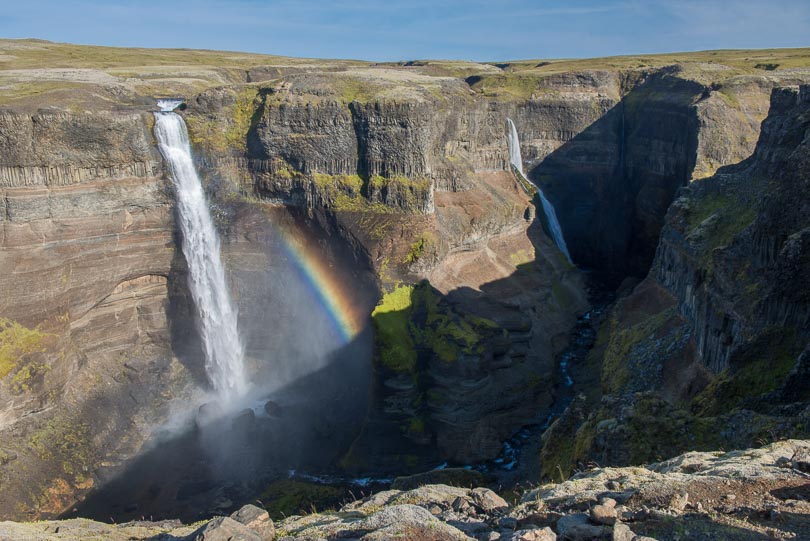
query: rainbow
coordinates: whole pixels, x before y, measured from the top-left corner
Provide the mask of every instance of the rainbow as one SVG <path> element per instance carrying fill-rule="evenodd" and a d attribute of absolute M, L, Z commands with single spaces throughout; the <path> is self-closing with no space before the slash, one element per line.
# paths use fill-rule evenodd
<path fill-rule="evenodd" d="M 322 254 L 313 245 L 297 238 L 288 231 L 279 228 L 279 233 L 280 244 L 303 280 L 308 286 L 329 317 L 336 331 L 344 343 L 348 343 L 363 330 L 367 317 L 356 304 L 346 290 L 345 285 L 325 260 Z"/>

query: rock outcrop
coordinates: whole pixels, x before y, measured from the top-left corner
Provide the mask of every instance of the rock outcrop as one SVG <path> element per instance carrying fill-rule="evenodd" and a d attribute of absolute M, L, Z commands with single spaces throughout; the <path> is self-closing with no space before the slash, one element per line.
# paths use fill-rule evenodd
<path fill-rule="evenodd" d="M 379 540 L 396 538 L 434 540 L 540 541 L 609 539 L 634 540 L 720 539 L 804 538 L 810 534 L 810 517 L 805 470 L 810 450 L 810 442 L 793 440 L 745 451 L 690 453 L 659 463 L 633 468 L 593 468 L 562 483 L 544 485 L 518 495 L 517 501 L 510 504 L 488 488 L 463 489 L 444 485 L 425 485 L 408 491 L 388 490 L 344 505 L 338 510 L 286 517 L 273 523 L 259 507 L 247 506 L 229 517 L 218 517 L 195 528 L 170 522 L 157 523 L 143 522 L 113 525 L 83 520 L 49 521 L 26 524 L 0 522 L 0 536 L 14 539 L 83 541 L 100 537 L 111 539 L 277 540 L 342 539 Z"/>

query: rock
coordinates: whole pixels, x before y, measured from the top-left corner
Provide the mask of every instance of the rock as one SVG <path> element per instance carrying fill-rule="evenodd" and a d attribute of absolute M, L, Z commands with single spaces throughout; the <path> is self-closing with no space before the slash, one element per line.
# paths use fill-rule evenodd
<path fill-rule="evenodd" d="M 617 504 L 616 500 L 612 498 L 606 497 L 600 500 L 601 505 L 612 508 L 615 508 Z"/>
<path fill-rule="evenodd" d="M 257 532 L 229 517 L 218 517 L 211 521 L 190 536 L 193 541 L 265 541 Z"/>
<path fill-rule="evenodd" d="M 508 539 L 510 541 L 557 541 L 557 536 L 550 528 L 546 527 L 542 529 L 522 530 L 514 532 Z"/>
<path fill-rule="evenodd" d="M 267 401 L 264 406 L 264 410 L 269 416 L 276 417 L 280 416 L 282 412 L 281 406 L 277 403 L 273 401 Z"/>
<path fill-rule="evenodd" d="M 471 505 L 468 499 L 464 497 L 459 496 L 454 499 L 452 503 L 452 509 L 457 512 L 466 513 L 471 509 Z"/>
<path fill-rule="evenodd" d="M 612 536 L 612 541 L 633 541 L 635 535 L 629 527 L 621 522 L 617 522 L 614 526 Z"/>
<path fill-rule="evenodd" d="M 251 409 L 243 409 L 232 421 L 232 429 L 236 432 L 243 433 L 252 431 L 255 424 L 255 412 Z"/>
<path fill-rule="evenodd" d="M 596 526 L 589 523 L 588 515 L 581 513 L 574 513 L 560 518 L 557 523 L 556 531 L 560 539 L 572 541 L 590 541 L 595 538 L 599 538 L 605 533 L 605 529 L 600 526 Z"/>
<path fill-rule="evenodd" d="M 518 526 L 518 520 L 513 517 L 503 517 L 498 520 L 498 525 L 501 529 L 508 530 L 513 530 L 511 531 L 517 530 Z"/>
<path fill-rule="evenodd" d="M 489 514 L 494 513 L 500 513 L 509 509 L 509 504 L 492 490 L 485 488 L 475 488 L 469 493 L 475 505 L 484 512 Z"/>
<path fill-rule="evenodd" d="M 590 511 L 590 518 L 594 523 L 602 525 L 612 525 L 616 522 L 617 516 L 617 512 L 615 508 L 604 505 L 595 505 Z"/>
<path fill-rule="evenodd" d="M 682 513 L 685 509 L 688 503 L 689 499 L 689 494 L 686 492 L 680 492 L 673 495 L 669 503 L 669 508 L 674 511 L 678 513 Z"/>
<path fill-rule="evenodd" d="M 806 473 L 810 473 L 810 448 L 805 447 L 797 450 L 790 459 L 791 466 L 797 470 Z M 806 356 L 810 359 L 810 354 Z"/>
<path fill-rule="evenodd" d="M 409 490 L 417 488 L 424 485 L 434 485 L 439 484 L 466 488 L 487 485 L 487 478 L 482 473 L 474 470 L 469 470 L 462 468 L 446 468 L 444 469 L 431 471 L 407 476 L 397 477 L 391 485 L 391 489 L 398 490 Z"/>
<path fill-rule="evenodd" d="M 229 516 L 230 518 L 246 526 L 256 532 L 265 541 L 272 541 L 275 537 L 275 528 L 272 520 L 271 520 L 268 512 L 253 505 L 246 505 Z"/>

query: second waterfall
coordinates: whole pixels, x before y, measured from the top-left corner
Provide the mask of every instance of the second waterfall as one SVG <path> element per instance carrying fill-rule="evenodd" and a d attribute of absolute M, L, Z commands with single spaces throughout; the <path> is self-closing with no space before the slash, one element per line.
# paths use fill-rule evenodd
<path fill-rule="evenodd" d="M 190 290 L 199 315 L 199 329 L 204 349 L 206 372 L 216 393 L 223 402 L 228 402 L 246 392 L 245 351 L 237 326 L 237 312 L 228 291 L 224 268 L 221 260 L 219 239 L 211 217 L 202 183 L 193 163 L 187 130 L 182 117 L 172 111 L 181 102 L 171 101 L 159 101 L 161 111 L 155 113 L 155 134 L 160 151 L 169 167 L 170 175 L 176 189 L 179 221 L 183 237 L 182 248 L 188 265 Z"/>

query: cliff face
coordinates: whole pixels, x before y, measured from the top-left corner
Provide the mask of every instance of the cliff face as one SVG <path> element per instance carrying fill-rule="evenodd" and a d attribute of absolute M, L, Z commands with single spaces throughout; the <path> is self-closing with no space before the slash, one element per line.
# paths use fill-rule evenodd
<path fill-rule="evenodd" d="M 53 43 L 16 46 L 7 51 L 20 70 L 0 73 L 5 92 L 17 91 L 0 117 L 0 426 L 0 510 L 56 513 L 96 482 L 94 463 L 116 463 L 134 453 L 154 426 L 165 420 L 170 396 L 181 401 L 205 385 L 172 214 L 174 200 L 151 135 L 151 95 L 187 95 L 184 112 L 200 169 L 206 178 L 252 357 L 273 342 L 263 315 L 277 292 L 265 282 L 274 266 L 268 205 L 284 204 L 319 234 L 327 262 L 340 250 L 356 266 L 346 289 L 363 284 L 369 305 L 382 298 L 372 317 L 375 345 L 370 415 L 342 465 L 349 470 L 416 469 L 447 459 L 466 462 L 492 458 L 510 433 L 550 412 L 555 357 L 565 346 L 577 315 L 587 309 L 582 272 L 568 264 L 543 230 L 545 220 L 510 174 L 505 119 L 515 120 L 528 172 L 554 202 L 575 261 L 618 278 L 647 272 L 667 209 L 680 186 L 751 155 L 772 85 L 807 76 L 800 71 L 748 76 L 746 70 L 702 64 L 561 67 L 431 63 L 377 65 L 229 55 L 180 72 L 167 63 L 176 52 L 125 74 L 112 73 L 104 56 L 77 70 L 24 67 L 42 54 L 56 65 L 66 61 Z M 687 376 L 672 379 L 671 396 L 693 393 L 731 362 L 740 343 L 781 321 L 801 328 L 804 293 L 786 277 L 806 263 L 799 228 L 774 214 L 751 238 L 759 253 L 743 274 L 751 289 L 785 283 L 785 290 L 760 290 L 754 314 L 736 289 L 741 253 L 681 242 L 695 224 L 678 226 L 678 202 L 645 290 L 653 301 L 644 308 L 678 332 L 667 337 L 667 370 L 676 371 L 679 347 L 691 354 Z M 633 378 L 638 391 L 657 377 L 647 363 L 655 350 L 651 345 L 633 366 L 652 378 Z M 762 137 L 762 149 L 789 148 L 788 137 L 775 128 Z M 702 232 L 736 227 L 708 214 L 699 223 Z M 637 315 L 627 300 L 627 315 L 606 326 L 618 332 Z M 625 345 L 604 334 L 598 347 L 623 354 Z M 755 202 L 762 190 L 752 181 L 738 190 Z M 769 179 L 794 157 L 774 157 Z M 52 88 L 54 76 L 78 86 Z M 800 364 L 792 381 L 800 382 L 808 370 Z M 802 195 L 779 189 L 783 202 Z M 785 385 L 785 393 L 801 392 L 801 385 Z M 617 370 L 616 388 L 629 383 Z"/>
<path fill-rule="evenodd" d="M 575 408 L 559 423 L 557 437 L 576 429 L 579 448 L 572 455 L 576 461 L 589 457 L 609 463 L 642 461 L 673 449 L 716 445 L 743 446 L 766 433 L 781 436 L 805 433 L 808 413 L 805 401 L 810 394 L 806 367 L 810 330 L 810 307 L 806 277 L 808 271 L 808 161 L 810 150 L 806 136 L 810 119 L 810 88 L 803 86 L 773 90 L 769 114 L 753 155 L 737 165 L 721 168 L 714 175 L 683 188 L 668 213 L 653 267 L 645 281 L 617 305 L 604 328 L 592 359 L 601 365 L 601 389 L 605 396 L 590 415 Z M 549 437 L 546 460 L 561 460 Z M 661 447 L 649 446 L 648 441 L 665 442 Z"/>
<path fill-rule="evenodd" d="M 138 448 L 165 401 L 161 393 L 188 376 L 172 357 L 167 312 L 174 277 L 172 273 L 174 251 L 172 209 L 149 129 L 148 114 L 95 113 L 91 114 L 41 113 L 33 115 L 0 113 L 0 202 L 0 245 L 0 337 L 0 427 L 4 467 L 0 468 L 0 507 L 15 514 L 35 508 L 45 513 L 58 511 L 72 502 L 76 491 L 84 491 L 93 485 L 92 471 L 98 462 L 128 455 Z"/>

